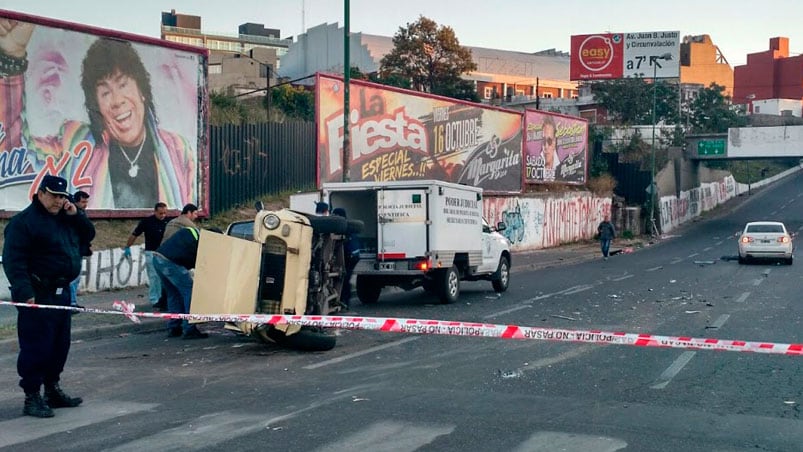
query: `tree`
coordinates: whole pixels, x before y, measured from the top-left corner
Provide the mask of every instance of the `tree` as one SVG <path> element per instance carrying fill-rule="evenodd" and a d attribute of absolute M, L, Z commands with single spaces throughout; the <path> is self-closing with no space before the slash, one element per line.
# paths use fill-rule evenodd
<path fill-rule="evenodd" d="M 744 121 L 731 107 L 728 97 L 724 95 L 724 87 L 713 83 L 709 87 L 699 90 L 691 105 L 690 112 L 690 122 L 692 129 L 695 133 L 727 133 L 728 127 L 738 127 L 744 125 Z"/>
<path fill-rule="evenodd" d="M 379 72 L 383 83 L 407 80 L 411 88 L 418 91 L 457 97 L 463 99 L 476 97 L 476 92 L 470 82 L 463 81 L 461 76 L 477 69 L 470 50 L 460 45 L 452 27 L 440 26 L 432 20 L 421 15 L 416 23 L 408 23 L 406 27 L 400 27 L 393 39 L 394 49 L 382 58 Z"/>
<path fill-rule="evenodd" d="M 593 82 L 592 91 L 597 103 L 605 108 L 615 121 L 623 125 L 652 124 L 653 88 L 655 91 L 655 121 L 659 122 L 678 123 L 678 94 L 676 85 L 658 80 L 655 85 L 648 83 L 645 79 L 636 77 Z"/>
<path fill-rule="evenodd" d="M 314 95 L 311 91 L 307 90 L 302 87 L 294 87 L 288 84 L 272 88 L 271 93 L 272 106 L 279 109 L 288 117 L 310 121 L 314 121 L 315 108 Z"/>

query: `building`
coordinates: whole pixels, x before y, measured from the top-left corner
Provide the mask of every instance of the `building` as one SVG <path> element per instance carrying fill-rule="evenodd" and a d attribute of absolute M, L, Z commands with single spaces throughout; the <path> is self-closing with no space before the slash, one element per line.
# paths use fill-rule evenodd
<path fill-rule="evenodd" d="M 468 47 L 478 68 L 475 72 L 465 75 L 464 79 L 473 81 L 481 100 L 487 103 L 502 104 L 532 100 L 537 97 L 571 99 L 576 98 L 578 94 L 577 83 L 569 81 L 569 55 L 551 50 L 535 53 L 516 52 L 475 47 Z M 278 71 L 280 76 L 296 79 L 320 72 L 343 73 L 343 30 L 335 23 L 315 26 L 298 36 L 282 60 L 282 65 Z M 365 73 L 377 72 L 382 58 L 393 49 L 392 37 L 359 33 L 350 33 L 350 65 Z"/>
<path fill-rule="evenodd" d="M 712 41 L 709 35 L 688 36 L 684 37 L 680 47 L 680 71 L 681 93 L 683 102 L 690 102 L 698 89 L 707 87 L 714 83 L 725 88 L 723 94 L 729 97 L 733 96 L 734 78 L 734 72 L 727 60 L 718 47 Z"/>
<path fill-rule="evenodd" d="M 282 57 L 286 54 L 293 39 L 281 39 L 280 30 L 265 28 L 263 24 L 247 23 L 240 25 L 237 34 L 201 31 L 201 16 L 178 14 L 174 9 L 169 12 L 162 12 L 161 27 L 161 39 L 210 49 L 209 68 L 209 83 L 211 91 L 233 91 L 236 95 L 267 87 L 269 79 L 273 84 Z"/>
<path fill-rule="evenodd" d="M 747 55 L 747 61 L 745 65 L 737 66 L 734 71 L 734 89 L 733 104 L 746 104 L 749 112 L 754 112 L 756 102 L 771 99 L 799 101 L 803 100 L 803 55 L 799 55 L 790 57 L 789 46 L 789 39 L 785 37 L 774 37 L 769 40 L 769 49 L 764 51 Z"/>

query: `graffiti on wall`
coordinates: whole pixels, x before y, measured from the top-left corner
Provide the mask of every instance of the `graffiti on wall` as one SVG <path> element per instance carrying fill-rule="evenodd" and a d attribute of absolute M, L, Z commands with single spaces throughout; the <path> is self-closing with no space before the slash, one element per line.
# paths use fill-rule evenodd
<path fill-rule="evenodd" d="M 494 224 L 503 220 L 509 228 L 502 233 L 510 240 L 513 250 L 529 250 L 545 248 L 593 238 L 598 224 L 610 211 L 611 199 L 594 197 L 589 194 L 582 195 L 572 195 L 561 198 L 490 197 L 484 199 L 484 214 L 488 222 Z"/>
<path fill-rule="evenodd" d="M 148 284 L 148 278 L 145 265 L 145 258 L 143 245 L 131 246 L 131 258 L 124 257 L 123 250 L 119 248 L 96 251 L 90 256 L 84 259 L 80 276 L 79 292 L 94 292 L 140 286 Z"/>
<path fill-rule="evenodd" d="M 728 176 L 721 180 L 710 183 L 702 183 L 699 187 L 680 193 L 680 197 L 672 196 L 662 196 L 660 202 L 661 214 L 661 231 L 665 233 L 698 216 L 703 212 L 710 210 L 736 196 L 736 185 L 733 176 Z"/>

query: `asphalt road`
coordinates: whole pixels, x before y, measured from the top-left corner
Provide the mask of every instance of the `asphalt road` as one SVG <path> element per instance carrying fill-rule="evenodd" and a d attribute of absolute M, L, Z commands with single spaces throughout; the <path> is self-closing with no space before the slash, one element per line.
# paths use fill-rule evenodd
<path fill-rule="evenodd" d="M 74 343 L 62 386 L 86 399 L 81 408 L 58 410 L 56 418 L 45 420 L 20 417 L 22 402 L 11 351 L 0 354 L 0 378 L 9 383 L 0 390 L 0 446 L 16 450 L 226 450 L 349 451 L 358 450 L 669 451 L 802 450 L 803 430 L 801 419 L 803 357 L 674 349 L 348 331 L 339 331 L 337 348 L 326 353 L 301 353 L 255 342 L 207 324 L 211 338 L 199 341 L 168 340 L 160 333 L 124 335 Z M 421 291 L 384 296 L 376 306 L 355 305 L 354 315 L 459 320 L 517 325 L 791 343 L 802 343 L 799 287 L 803 276 L 803 263 L 787 266 L 764 263 L 744 266 L 720 257 L 736 254 L 734 234 L 749 220 L 780 219 L 793 231 L 803 230 L 801 175 L 796 175 L 760 191 L 728 211 L 680 229 L 676 237 L 632 254 L 537 270 L 520 269 L 513 275 L 509 292 L 498 298 L 488 283 L 465 283 L 461 300 L 453 305 L 441 305 Z"/>

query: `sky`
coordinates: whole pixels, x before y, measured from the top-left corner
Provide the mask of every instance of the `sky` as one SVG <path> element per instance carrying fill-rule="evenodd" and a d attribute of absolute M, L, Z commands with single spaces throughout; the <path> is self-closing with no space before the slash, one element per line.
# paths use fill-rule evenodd
<path fill-rule="evenodd" d="M 525 52 L 534 52 L 547 49 L 570 51 L 570 35 L 612 32 L 680 31 L 681 36 L 709 34 L 731 66 L 745 64 L 747 54 L 767 50 L 770 37 L 782 36 L 790 38 L 790 56 L 803 53 L 803 0 L 672 0 L 668 1 L 614 0 L 506 0 L 498 2 L 467 0 L 350 0 L 350 32 L 393 36 L 399 28 L 417 20 L 422 15 L 454 29 L 461 45 Z M 262 23 L 268 28 L 281 29 L 281 37 L 290 37 L 321 23 L 343 23 L 344 2 L 335 0 L 138 0 L 131 2 L 100 0 L 0 0 L 0 9 L 4 9 L 159 38 L 161 12 L 175 9 L 177 13 L 202 16 L 202 31 L 236 33 L 239 25 L 248 22 Z"/>

